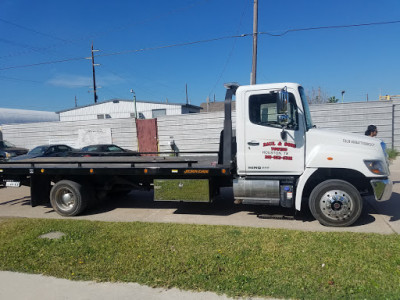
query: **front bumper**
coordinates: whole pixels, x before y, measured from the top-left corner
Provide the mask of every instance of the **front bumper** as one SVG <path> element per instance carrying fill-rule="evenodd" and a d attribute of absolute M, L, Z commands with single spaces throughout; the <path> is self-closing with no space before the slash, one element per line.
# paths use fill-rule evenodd
<path fill-rule="evenodd" d="M 376 201 L 386 201 L 390 199 L 392 194 L 393 182 L 389 179 L 375 179 L 370 181 L 373 189 Z"/>

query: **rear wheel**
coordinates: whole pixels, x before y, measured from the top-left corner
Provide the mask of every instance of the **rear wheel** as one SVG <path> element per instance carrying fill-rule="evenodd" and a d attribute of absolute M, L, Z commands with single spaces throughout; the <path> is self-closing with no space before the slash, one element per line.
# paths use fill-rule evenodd
<path fill-rule="evenodd" d="M 322 225 L 337 227 L 342 227 L 349 226 L 355 222 L 359 217 L 361 213 L 363 204 L 362 199 L 358 191 L 354 186 L 347 182 L 342 180 L 327 180 L 316 186 L 312 192 L 309 199 L 309 207 L 312 214 Z"/>
<path fill-rule="evenodd" d="M 53 208 L 57 213 L 63 216 L 74 216 L 78 215 L 84 211 L 88 205 L 91 199 L 92 193 L 90 193 L 90 189 L 76 182 L 68 180 L 61 180 L 55 184 L 51 190 L 50 195 L 50 201 Z"/>

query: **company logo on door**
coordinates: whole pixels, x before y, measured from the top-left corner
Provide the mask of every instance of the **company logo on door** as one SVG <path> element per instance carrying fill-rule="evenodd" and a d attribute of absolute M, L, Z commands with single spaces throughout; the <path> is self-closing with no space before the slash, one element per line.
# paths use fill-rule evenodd
<path fill-rule="evenodd" d="M 296 148 L 296 145 L 292 143 L 277 141 L 273 141 L 271 142 L 267 142 L 263 143 L 263 147 L 267 147 L 267 149 L 263 150 L 262 153 L 263 154 L 265 159 L 272 160 L 280 160 L 289 161 L 293 160 L 293 156 L 289 153 L 291 148 Z"/>

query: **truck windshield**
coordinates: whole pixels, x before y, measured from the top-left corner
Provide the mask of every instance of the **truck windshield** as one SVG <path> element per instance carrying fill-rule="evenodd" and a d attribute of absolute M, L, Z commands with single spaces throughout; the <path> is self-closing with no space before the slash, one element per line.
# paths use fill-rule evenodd
<path fill-rule="evenodd" d="M 313 125 L 312 120 L 306 95 L 305 96 L 304 88 L 300 86 L 299 88 L 299 92 L 301 97 L 302 105 L 303 105 L 304 113 L 306 124 L 306 128 L 307 132 L 311 127 L 312 129 Z"/>

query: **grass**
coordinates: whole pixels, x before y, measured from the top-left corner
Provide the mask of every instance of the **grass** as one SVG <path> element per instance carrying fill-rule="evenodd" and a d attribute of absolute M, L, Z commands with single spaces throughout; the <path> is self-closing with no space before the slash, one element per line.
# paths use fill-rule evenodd
<path fill-rule="evenodd" d="M 190 225 L 154 223 L 114 223 L 71 220 L 20 219 L 0 219 L 0 269 L 4 270 L 42 274 L 76 280 L 135 282 L 152 286 L 173 287 L 188 290 L 204 290 L 236 296 L 265 296 L 298 299 L 400 299 L 400 237 L 396 235 L 387 235 L 352 233 L 330 233 L 222 226 Z M 38 236 L 53 231 L 61 231 L 67 235 L 58 240 L 42 239 Z"/>
<path fill-rule="evenodd" d="M 388 155 L 390 160 L 392 160 L 396 158 L 399 154 L 399 153 L 396 149 L 392 148 L 387 149 L 386 151 Z"/>

